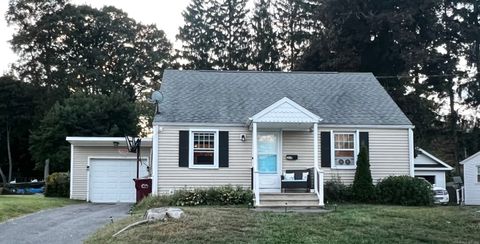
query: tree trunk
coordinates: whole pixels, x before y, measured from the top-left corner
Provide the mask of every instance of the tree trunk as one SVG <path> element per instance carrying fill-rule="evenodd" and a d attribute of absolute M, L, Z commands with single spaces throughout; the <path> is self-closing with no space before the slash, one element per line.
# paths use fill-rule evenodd
<path fill-rule="evenodd" d="M 454 98 L 454 94 L 455 94 L 453 86 L 453 79 L 451 80 L 452 86 L 449 92 L 450 113 L 450 123 L 452 139 L 454 140 L 454 157 L 455 169 L 458 174 L 460 172 L 459 165 L 458 159 L 459 161 L 458 152 L 458 144 L 457 127 L 456 122 L 457 124 L 457 114 L 454 107 L 455 103 Z"/>
<path fill-rule="evenodd" d="M 7 123 L 6 133 L 7 147 L 8 161 L 9 165 L 8 178 L 8 182 L 11 182 L 12 176 L 13 165 L 11 152 L 10 139 L 10 128 L 8 122 Z"/>
<path fill-rule="evenodd" d="M 2 169 L 1 168 L 0 166 L 0 176 L 2 180 L 3 186 L 4 187 L 8 184 L 7 181 L 5 174 L 4 174 Z"/>

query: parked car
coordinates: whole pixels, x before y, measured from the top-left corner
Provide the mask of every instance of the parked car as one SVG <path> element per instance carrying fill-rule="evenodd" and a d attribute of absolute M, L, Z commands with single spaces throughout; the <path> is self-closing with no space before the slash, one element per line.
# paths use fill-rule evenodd
<path fill-rule="evenodd" d="M 447 190 L 445 188 L 441 187 L 435 187 L 437 186 L 433 187 L 434 197 L 434 202 L 437 204 L 448 204 L 449 200 L 449 194 Z"/>

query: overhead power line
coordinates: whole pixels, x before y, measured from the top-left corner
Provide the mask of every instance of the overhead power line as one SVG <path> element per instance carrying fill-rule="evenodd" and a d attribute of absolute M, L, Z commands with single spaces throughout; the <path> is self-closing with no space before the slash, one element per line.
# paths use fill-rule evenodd
<path fill-rule="evenodd" d="M 399 78 L 397 79 L 404 78 L 420 78 L 439 77 L 469 77 L 469 74 L 465 73 L 463 74 L 439 74 L 421 75 L 383 75 L 375 76 L 376 78 L 380 79 Z"/>

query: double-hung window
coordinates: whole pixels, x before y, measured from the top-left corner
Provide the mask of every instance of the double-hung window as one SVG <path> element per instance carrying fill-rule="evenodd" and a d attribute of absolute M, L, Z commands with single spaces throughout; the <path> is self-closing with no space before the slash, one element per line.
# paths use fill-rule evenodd
<path fill-rule="evenodd" d="M 477 166 L 477 183 L 480 183 L 480 166 Z"/>
<path fill-rule="evenodd" d="M 339 132 L 335 132 L 333 135 L 333 163 L 334 167 L 341 168 L 354 168 L 356 165 L 355 159 L 356 159 L 355 155 L 356 149 L 356 133 Z"/>
<path fill-rule="evenodd" d="M 191 131 L 190 134 L 191 141 L 190 150 L 190 155 L 189 166 L 192 168 L 218 168 L 218 131 Z"/>

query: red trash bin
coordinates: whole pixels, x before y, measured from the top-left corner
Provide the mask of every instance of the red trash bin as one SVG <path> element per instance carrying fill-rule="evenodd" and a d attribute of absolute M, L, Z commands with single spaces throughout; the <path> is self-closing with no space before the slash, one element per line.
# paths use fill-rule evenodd
<path fill-rule="evenodd" d="M 144 198 L 148 196 L 152 191 L 152 179 L 147 178 L 145 179 L 133 179 L 135 183 L 136 193 L 136 202 L 138 203 Z"/>

